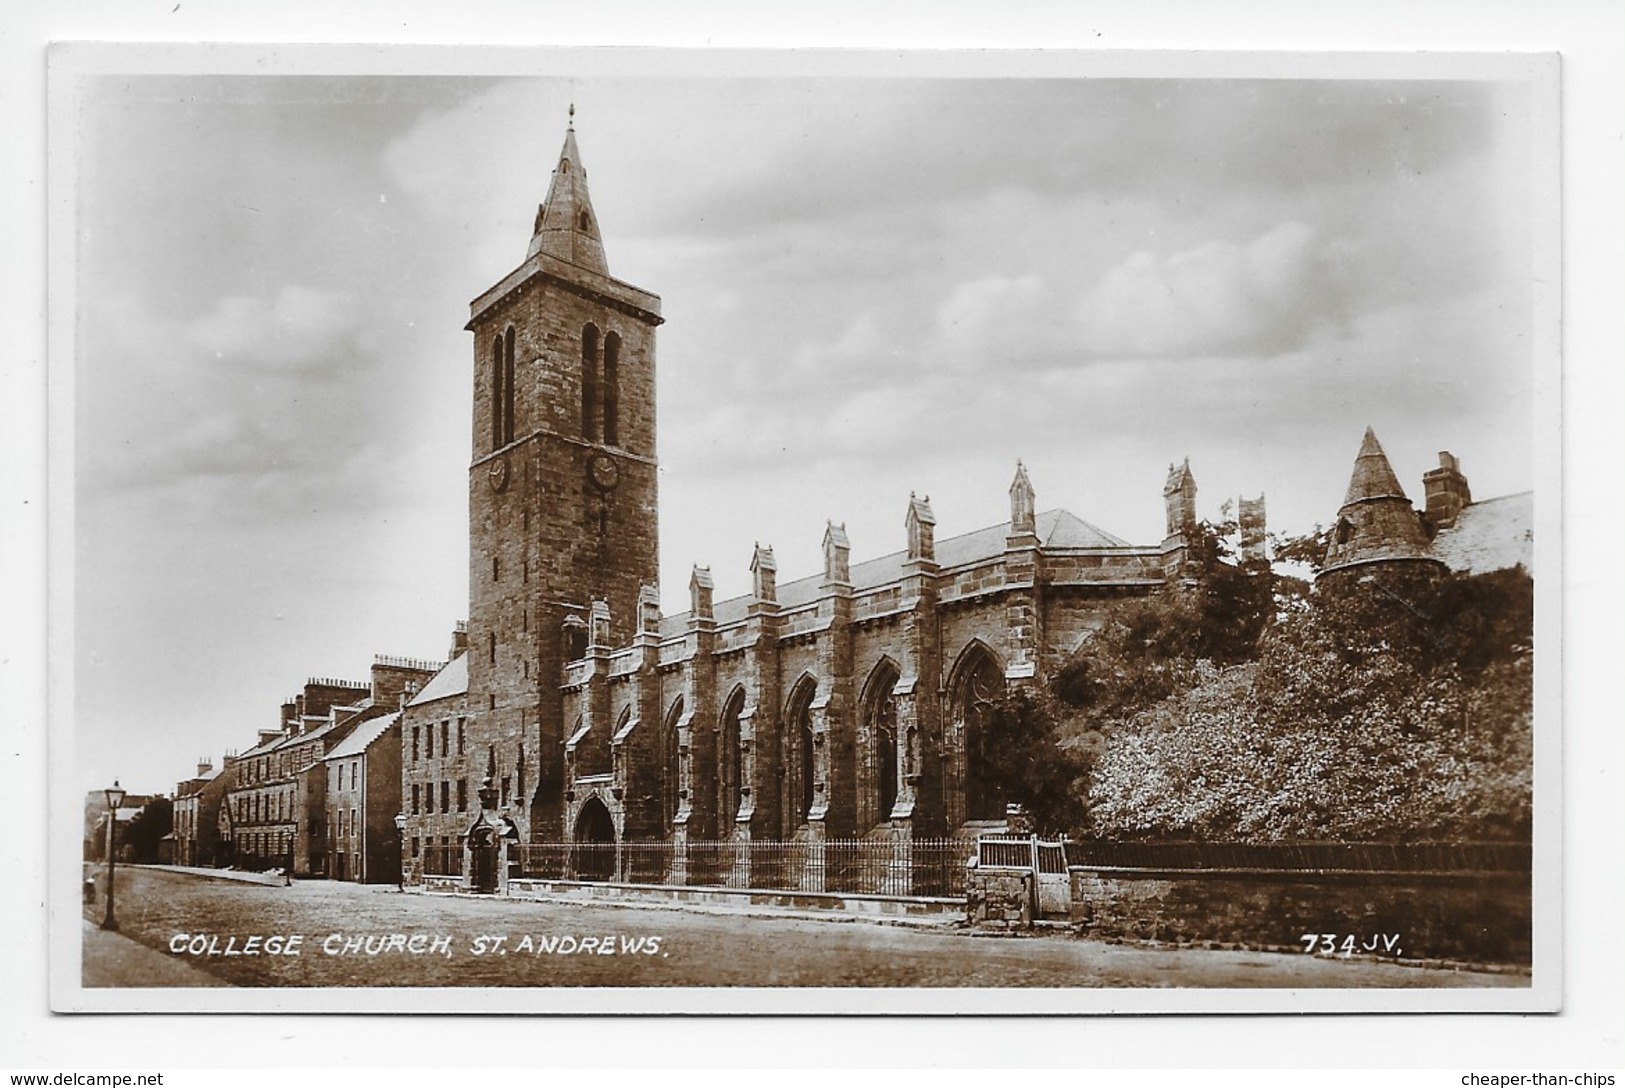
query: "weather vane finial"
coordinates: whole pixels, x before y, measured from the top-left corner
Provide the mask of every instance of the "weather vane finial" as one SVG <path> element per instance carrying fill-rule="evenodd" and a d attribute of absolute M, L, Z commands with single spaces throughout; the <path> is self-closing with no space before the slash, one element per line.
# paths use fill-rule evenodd
<path fill-rule="evenodd" d="M 573 128 L 573 120 L 575 112 L 575 106 L 573 100 L 569 105 L 568 111 L 569 121 L 569 127 Z"/>

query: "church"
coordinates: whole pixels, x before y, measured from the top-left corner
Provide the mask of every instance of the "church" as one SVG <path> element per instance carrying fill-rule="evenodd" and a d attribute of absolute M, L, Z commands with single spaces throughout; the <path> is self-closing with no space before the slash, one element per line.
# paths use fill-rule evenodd
<path fill-rule="evenodd" d="M 571 123 L 522 263 L 471 302 L 474 406 L 469 474 L 470 612 L 449 664 L 401 712 L 405 879 L 488 890 L 545 855 L 555 858 L 555 875 L 679 883 L 706 880 L 701 859 L 736 884 L 824 889 L 822 870 L 772 875 L 759 863 L 776 843 L 815 858 L 823 843 L 868 843 L 907 863 L 913 844 L 959 840 L 1003 824 L 1006 802 L 985 772 L 988 706 L 1006 686 L 1041 682 L 1122 599 L 1157 593 L 1186 582 L 1197 487 L 1188 462 L 1171 467 L 1163 493 L 1167 534 L 1158 543 L 1131 544 L 1063 510 L 1042 510 L 1024 466 L 1014 465 L 1007 522 L 941 540 L 928 496 L 899 496 L 897 551 L 855 562 L 842 524 L 826 526 L 822 568 L 781 581 L 771 546 L 749 552 L 749 594 L 716 601 L 709 568 L 693 569 L 686 613 L 661 615 L 657 585 L 659 530 L 655 374 L 660 297 L 612 277 Z"/>

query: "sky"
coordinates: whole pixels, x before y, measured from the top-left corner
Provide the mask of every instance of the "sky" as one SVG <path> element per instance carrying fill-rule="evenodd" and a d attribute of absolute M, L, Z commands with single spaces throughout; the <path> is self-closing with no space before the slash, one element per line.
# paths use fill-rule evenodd
<path fill-rule="evenodd" d="M 117 777 L 134 791 L 169 790 L 200 758 L 248 748 L 308 676 L 365 679 L 373 654 L 442 658 L 467 605 L 467 500 L 472 362 L 467 303 L 522 261 L 571 106 L 611 274 L 663 297 L 658 341 L 661 573 L 666 611 L 683 610 L 691 565 L 710 565 L 720 598 L 746 591 L 753 543 L 772 544 L 783 582 L 818 570 L 825 519 L 845 522 L 856 560 L 900 549 L 909 492 L 930 495 L 939 539 L 1005 520 L 1016 459 L 1024 460 L 1043 509 L 1061 507 L 1131 542 L 1156 543 L 1163 534 L 1162 484 L 1170 462 L 1191 458 L 1201 516 L 1217 518 L 1227 497 L 1266 495 L 1272 530 L 1299 533 L 1334 517 L 1365 427 L 1373 426 L 1414 501 L 1440 449 L 1458 454 L 1477 498 L 1528 490 L 1535 484 L 1533 379 L 1544 367 L 1531 303 L 1536 187 L 1527 85 L 1450 80 L 809 78 L 110 76 L 88 78 L 75 102 L 74 461 L 74 742 L 86 789 Z"/>

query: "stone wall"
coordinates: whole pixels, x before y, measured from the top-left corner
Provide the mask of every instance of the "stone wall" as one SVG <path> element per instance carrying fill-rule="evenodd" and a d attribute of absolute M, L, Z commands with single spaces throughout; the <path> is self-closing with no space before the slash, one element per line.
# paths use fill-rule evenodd
<path fill-rule="evenodd" d="M 1072 869 L 1072 922 L 1081 934 L 1094 937 L 1274 949 L 1304 950 L 1303 934 L 1335 934 L 1338 942 L 1351 935 L 1361 942 L 1397 934 L 1399 939 L 1384 953 L 1406 959 L 1437 959 L 1529 965 L 1531 953 L 1531 888 L 1528 874 L 1443 873 L 1312 873 L 1271 870 L 1199 874 L 1166 870 Z"/>
<path fill-rule="evenodd" d="M 1034 897 L 1033 876 L 1030 871 L 998 868 L 973 868 L 966 873 L 967 919 L 974 924 L 999 924 L 1025 927 L 1032 924 Z"/>

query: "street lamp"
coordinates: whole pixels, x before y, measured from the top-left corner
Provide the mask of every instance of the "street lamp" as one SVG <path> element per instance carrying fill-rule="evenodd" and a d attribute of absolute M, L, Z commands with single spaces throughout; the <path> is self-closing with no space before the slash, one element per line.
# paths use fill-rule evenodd
<path fill-rule="evenodd" d="M 404 843 L 404 832 L 407 820 L 404 813 L 397 813 L 394 818 L 394 823 L 397 833 L 397 872 L 398 878 L 397 883 L 398 891 L 404 891 L 404 870 L 405 866 Z"/>
<path fill-rule="evenodd" d="M 119 928 L 114 911 L 114 890 L 117 813 L 125 798 L 126 792 L 115 779 L 113 786 L 105 789 L 104 793 L 108 811 L 107 872 L 106 905 L 105 914 L 100 929 L 115 931 Z"/>

